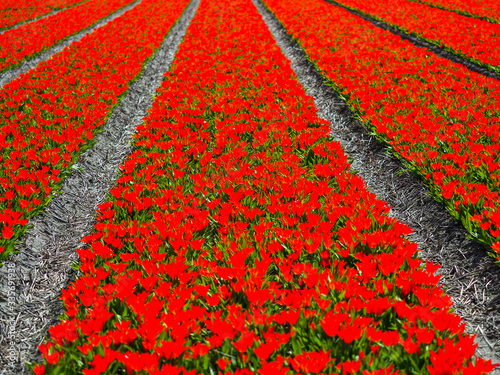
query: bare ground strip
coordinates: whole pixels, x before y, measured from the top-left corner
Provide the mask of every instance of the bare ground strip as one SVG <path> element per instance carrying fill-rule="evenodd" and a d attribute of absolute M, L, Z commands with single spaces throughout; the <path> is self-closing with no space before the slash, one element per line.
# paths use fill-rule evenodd
<path fill-rule="evenodd" d="M 422 0 L 408 0 L 412 2 L 413 2 L 430 7 L 431 8 L 438 9 L 442 11 L 445 11 L 457 14 L 464 17 L 472 18 L 476 20 L 481 20 L 486 21 L 493 24 L 497 24 L 500 23 L 499 21 L 492 18 L 471 13 L 457 9 L 453 9 L 442 6 L 435 4 L 429 3 Z"/>
<path fill-rule="evenodd" d="M 134 82 L 113 112 L 103 131 L 96 136 L 97 144 L 83 154 L 75 165 L 75 172 L 65 180 L 60 194 L 52 200 L 43 213 L 31 219 L 29 225 L 35 225 L 21 239 L 16 249 L 20 252 L 12 256 L 0 270 L 0 374 L 30 374 L 29 369 L 24 365 L 25 361 L 41 362 L 41 356 L 37 347 L 48 334 L 48 328 L 58 323 L 58 317 L 64 312 L 60 298 L 62 289 L 67 287 L 77 276 L 71 264 L 79 259 L 75 249 L 84 247 L 81 238 L 91 233 L 95 220 L 97 205 L 103 203 L 118 177 L 118 168 L 132 151 L 131 140 L 137 126 L 141 124 L 153 102 L 156 89 L 161 86 L 163 75 L 169 68 L 199 4 L 199 0 L 193 0 L 171 30 L 160 48 L 142 70 L 140 78 Z M 14 286 L 14 291 L 8 291 L 9 283 Z"/>
<path fill-rule="evenodd" d="M 418 47 L 426 49 L 438 56 L 446 59 L 452 62 L 460 64 L 464 66 L 471 71 L 478 73 L 490 78 L 500 80 L 500 75 L 495 73 L 491 70 L 481 65 L 464 58 L 450 51 L 444 49 L 436 45 L 418 38 L 416 36 L 408 34 L 392 26 L 385 22 L 376 19 L 375 17 L 367 15 L 360 11 L 352 9 L 334 0 L 323 0 L 329 4 L 344 9 L 352 14 L 372 23 L 376 27 L 389 31 L 394 34 Z"/>
<path fill-rule="evenodd" d="M 60 52 L 74 42 L 80 41 L 86 34 L 90 34 L 97 29 L 105 25 L 124 14 L 127 11 L 133 8 L 141 2 L 141 0 L 136 0 L 130 4 L 102 19 L 93 25 L 84 29 L 70 37 L 35 56 L 24 61 L 16 67 L 0 74 L 0 89 L 6 85 L 32 69 L 36 68 L 40 62 L 48 60 L 54 55 Z"/>
<path fill-rule="evenodd" d="M 11 30 L 18 28 L 27 24 L 32 23 L 44 18 L 47 18 L 65 10 L 78 6 L 90 0 L 82 0 L 81 2 L 49 12 L 37 17 L 28 20 L 22 21 L 19 22 L 13 25 L 5 27 L 0 29 L 0 35 Z"/>
<path fill-rule="evenodd" d="M 390 215 L 415 230 L 408 238 L 418 244 L 421 259 L 426 259 L 442 265 L 438 272 L 441 276 L 440 283 L 453 300 L 455 313 L 463 318 L 466 324 L 466 333 L 477 334 L 476 341 L 478 345 L 476 355 L 496 363 L 500 363 L 500 268 L 487 253 L 483 246 L 465 237 L 469 234 L 460 223 L 456 222 L 443 206 L 433 199 L 423 182 L 404 169 L 400 161 L 389 153 L 385 147 L 357 120 L 353 120 L 353 114 L 307 58 L 305 53 L 291 37 L 275 17 L 260 0 L 253 0 L 282 51 L 292 64 L 292 68 L 308 94 L 314 98 L 319 117 L 331 122 L 331 135 L 340 142 L 350 160 L 352 169 L 357 171 L 366 183 L 369 190 L 391 206 Z M 499 370 L 494 370 L 491 374 L 500 374 Z"/>

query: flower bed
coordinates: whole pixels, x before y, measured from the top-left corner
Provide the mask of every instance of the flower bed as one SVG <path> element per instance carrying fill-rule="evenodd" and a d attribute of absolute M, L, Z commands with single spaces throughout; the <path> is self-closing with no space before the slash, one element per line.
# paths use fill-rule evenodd
<path fill-rule="evenodd" d="M 89 27 L 103 18 L 125 6 L 134 0 L 91 0 L 86 3 L 63 11 L 56 14 L 5 32 L 0 35 L 0 73 L 13 68 L 23 61 L 40 53 L 55 44 L 60 42 L 83 29 Z"/>
<path fill-rule="evenodd" d="M 45 360 L 33 370 L 38 374 L 75 373 L 88 375 L 126 373 L 136 374 L 223 373 L 242 374 L 329 373 L 397 374 L 402 373 L 441 374 L 459 371 L 479 375 L 492 369 L 490 361 L 474 360 L 473 338 L 464 334 L 460 319 L 450 312 L 451 301 L 436 284 L 440 276 L 433 276 L 436 267 L 430 262 L 425 270 L 416 256 L 417 246 L 404 238 L 411 230 L 387 215 L 389 208 L 365 189 L 363 181 L 351 172 L 340 144 L 329 137 L 329 125 L 317 117 L 312 98 L 306 95 L 250 0 L 203 0 L 144 124 L 138 127 L 134 152 L 121 167 L 122 172 L 107 201 L 99 206 L 95 232 L 84 239 L 90 248 L 79 249 L 81 277 L 62 293 L 65 309 L 62 323 L 49 329 L 52 338 L 40 347 Z"/>
<path fill-rule="evenodd" d="M 499 119 L 500 87 L 497 81 L 469 71 L 464 67 L 433 55 L 341 9 L 318 0 L 306 2 L 299 0 L 266 0 L 266 3 L 289 32 L 297 39 L 311 59 L 365 123 L 370 127 L 381 141 L 386 143 L 411 171 L 426 180 L 435 199 L 444 204 L 454 217 L 461 221 L 474 238 L 490 248 L 494 257 L 499 258 L 500 246 L 500 197 L 499 193 L 500 171 L 498 159 L 500 132 Z"/>
<path fill-rule="evenodd" d="M 332 0 L 333 3 L 341 4 L 351 9 L 359 10 L 364 14 L 386 23 L 406 33 L 414 35 L 421 39 L 436 45 L 448 51 L 456 54 L 487 68 L 496 73 L 500 73 L 500 25 L 481 20 L 463 16 L 455 13 L 404 0 L 395 2 L 391 4 L 380 0 L 369 1 L 359 0 Z"/>
<path fill-rule="evenodd" d="M 461 14 L 495 23 L 500 23 L 500 4 L 495 0 L 409 0 L 416 2 L 429 5 L 435 7 L 445 10 L 449 10 Z"/>
<path fill-rule="evenodd" d="M 18 23 L 38 18 L 50 13 L 56 10 L 70 7 L 88 0 L 25 0 L 21 1 L 17 0 L 2 0 L 0 7 L 0 30 L 16 25 Z"/>
<path fill-rule="evenodd" d="M 182 13 L 189 1 L 185 0 L 172 4 L 157 0 L 143 0 L 138 6 L 79 41 L 6 86 L 0 92 L 0 184 L 2 188 L 0 195 L 1 234 L 0 239 L 0 259 L 5 259 L 12 251 L 15 242 L 26 230 L 27 219 L 43 209 L 60 186 L 62 178 L 71 172 L 71 166 L 82 152 L 93 145 L 92 139 L 106 121 L 108 115 L 130 83 L 140 72 L 143 65 L 160 45 L 170 28 Z"/>

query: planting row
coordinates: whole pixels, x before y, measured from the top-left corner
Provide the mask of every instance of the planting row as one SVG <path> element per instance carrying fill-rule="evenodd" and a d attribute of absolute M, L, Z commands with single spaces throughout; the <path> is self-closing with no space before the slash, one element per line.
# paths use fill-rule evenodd
<path fill-rule="evenodd" d="M 0 184 L 2 188 L 0 194 L 0 248 L 2 261 L 11 253 L 16 239 L 25 232 L 28 219 L 43 208 L 62 184 L 61 179 L 71 171 L 71 167 L 80 153 L 93 145 L 92 139 L 105 122 L 110 112 L 130 83 L 140 72 L 145 62 L 161 44 L 166 34 L 188 4 L 187 0 L 172 3 L 159 0 L 143 0 L 139 5 L 81 40 L 4 87 L 0 92 Z"/>
<path fill-rule="evenodd" d="M 387 31 L 380 29 L 340 8 L 319 0 L 266 0 L 265 2 L 292 36 L 296 38 L 311 60 L 370 129 L 400 157 L 408 169 L 426 180 L 435 199 L 443 203 L 454 217 L 461 221 L 474 238 L 493 250 L 497 259 L 500 249 L 500 196 L 498 190 L 500 179 L 499 151 L 500 123 L 500 86 L 497 81 L 469 71 L 464 67 L 434 55 L 405 41 Z"/>
<path fill-rule="evenodd" d="M 135 150 L 121 168 L 122 172 L 106 203 L 99 206 L 95 231 L 84 239 L 90 247 L 79 250 L 81 277 L 62 293 L 65 311 L 61 324 L 50 328 L 51 339 L 40 346 L 45 364 L 34 367 L 35 374 L 114 374 L 126 371 L 131 374 L 227 373 L 238 374 L 335 373 L 393 374 L 406 373 L 433 374 L 455 373 L 478 374 L 489 372 L 494 366 L 481 359 L 474 360 L 473 337 L 465 335 L 460 318 L 450 312 L 451 301 L 436 284 L 439 278 L 432 273 L 438 268 L 429 262 L 426 271 L 416 256 L 417 246 L 404 238 L 411 230 L 388 216 L 389 207 L 366 190 L 362 180 L 350 171 L 342 146 L 329 136 L 330 126 L 316 116 L 313 98 L 306 96 L 251 0 L 203 0 L 149 113 L 135 136 Z"/>
<path fill-rule="evenodd" d="M 50 13 L 56 10 L 70 7 L 88 0 L 25 0 L 21 1 L 17 0 L 2 0 L 0 7 L 0 30 L 13 26 L 18 23 L 38 18 Z"/>
<path fill-rule="evenodd" d="M 485 67 L 496 73 L 500 73 L 500 24 L 491 23 L 483 20 L 468 17 L 422 4 L 405 0 L 397 2 L 397 5 L 392 6 L 381 0 L 368 1 L 358 0 L 334 0 L 335 3 L 341 4 L 351 9 L 358 10 L 367 15 L 382 21 L 396 28 L 436 45 Z"/>
<path fill-rule="evenodd" d="M 495 23 L 500 23 L 500 3 L 495 0 L 410 0 L 412 1 L 432 6 L 446 10 L 454 11 L 454 12 Z"/>
<path fill-rule="evenodd" d="M 12 68 L 19 64 L 24 60 L 29 58 L 60 42 L 81 30 L 90 26 L 107 16 L 132 2 L 134 0 L 91 0 L 85 3 L 39 20 L 5 32 L 0 35 L 0 73 L 4 71 Z"/>

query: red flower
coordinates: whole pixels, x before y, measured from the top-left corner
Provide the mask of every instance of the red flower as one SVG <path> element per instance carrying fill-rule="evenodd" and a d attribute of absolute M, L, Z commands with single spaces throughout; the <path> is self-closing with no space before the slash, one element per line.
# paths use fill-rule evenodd
<path fill-rule="evenodd" d="M 234 347 L 241 353 L 243 353 L 252 345 L 256 338 L 256 336 L 253 331 L 244 331 L 239 340 L 233 343 Z"/>
<path fill-rule="evenodd" d="M 35 367 L 34 367 L 33 371 L 34 371 L 36 375 L 45 375 L 45 366 L 41 364 L 40 364 Z"/>
<path fill-rule="evenodd" d="M 388 297 L 387 296 L 385 297 L 381 297 L 374 299 L 371 300 L 366 303 L 366 310 L 368 313 L 372 313 L 378 315 L 379 315 L 385 312 L 390 308 L 391 304 Z"/>
<path fill-rule="evenodd" d="M 218 360 L 217 363 L 219 366 L 221 370 L 225 370 L 228 364 L 226 359 L 221 358 L 221 359 Z"/>
<path fill-rule="evenodd" d="M 320 324 L 323 329 L 328 336 L 333 337 L 339 335 L 340 331 L 341 324 L 345 322 L 348 318 L 348 314 L 344 313 L 338 313 L 328 312 L 322 320 Z"/>
<path fill-rule="evenodd" d="M 289 334 L 279 334 L 270 332 L 265 334 L 264 335 L 265 339 L 265 343 L 263 343 L 258 347 L 254 351 L 258 358 L 262 361 L 267 360 L 270 355 L 277 350 L 280 346 L 288 341 L 291 335 Z"/>
<path fill-rule="evenodd" d="M 63 340 L 72 341 L 76 340 L 78 337 L 77 329 L 75 321 L 71 320 L 60 323 L 54 327 L 49 328 L 49 332 L 54 339 L 56 343 L 61 344 L 63 343 Z"/>
<path fill-rule="evenodd" d="M 215 321 L 205 320 L 205 324 L 209 330 L 213 332 L 216 335 L 224 339 L 226 338 L 233 339 L 234 337 L 237 333 L 235 329 L 231 324 L 226 321 L 217 320 Z"/>
<path fill-rule="evenodd" d="M 329 355 L 331 350 L 324 352 L 322 349 L 318 352 L 306 352 L 300 355 L 296 355 L 295 357 L 290 360 L 292 367 L 297 371 L 303 371 L 306 373 L 318 373 L 324 370 L 331 359 Z"/>
<path fill-rule="evenodd" d="M 278 355 L 277 360 L 273 362 L 261 362 L 261 367 L 259 370 L 259 374 L 262 375 L 285 375 L 288 373 L 289 369 L 285 367 L 284 366 L 284 358 L 280 355 Z"/>
<path fill-rule="evenodd" d="M 2 231 L 2 235 L 5 239 L 9 239 L 13 236 L 14 232 L 12 226 L 4 226 L 4 227 Z"/>
<path fill-rule="evenodd" d="M 218 294 L 215 295 L 211 296 L 207 296 L 206 299 L 208 305 L 211 306 L 215 306 L 219 304 L 221 300 Z"/>

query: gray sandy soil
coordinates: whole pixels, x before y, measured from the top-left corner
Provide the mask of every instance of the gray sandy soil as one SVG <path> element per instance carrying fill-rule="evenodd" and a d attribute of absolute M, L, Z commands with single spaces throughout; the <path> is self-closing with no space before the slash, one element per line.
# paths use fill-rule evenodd
<path fill-rule="evenodd" d="M 27 24 L 35 22 L 41 19 L 49 17 L 58 13 L 77 6 L 82 4 L 90 0 L 82 0 L 80 3 L 76 4 L 50 12 L 34 18 L 24 21 L 22 21 L 14 25 L 10 26 L 0 29 L 0 35 L 7 31 L 15 29 Z"/>
<path fill-rule="evenodd" d="M 331 122 L 331 135 L 339 142 L 350 159 L 351 168 L 357 171 L 366 183 L 369 190 L 387 203 L 391 208 L 390 215 L 412 228 L 415 232 L 407 237 L 418 244 L 421 259 L 429 260 L 442 266 L 437 272 L 441 277 L 440 283 L 453 300 L 455 313 L 464 319 L 467 334 L 476 334 L 477 355 L 485 359 L 491 359 L 493 363 L 500 363 L 500 268 L 487 253 L 483 246 L 467 238 L 468 233 L 461 224 L 455 221 L 442 205 L 434 201 L 424 183 L 405 170 L 400 161 L 388 153 L 385 147 L 358 121 L 353 119 L 352 113 L 307 58 L 305 53 L 291 37 L 275 17 L 260 0 L 253 0 L 281 49 L 292 64 L 292 68 L 309 96 L 314 97 L 319 117 Z M 492 374 L 500 374 L 500 370 L 494 370 Z"/>
<path fill-rule="evenodd" d="M 103 26 L 122 15 L 127 11 L 133 8 L 141 2 L 141 0 L 136 0 L 136 1 L 102 19 L 98 22 L 74 35 L 69 37 L 62 42 L 57 44 L 35 56 L 24 61 L 16 67 L 1 74 L 0 75 L 0 88 L 11 82 L 32 69 L 35 69 L 40 62 L 48 60 L 54 55 L 60 52 L 74 42 L 81 40 L 86 35 Z"/>
<path fill-rule="evenodd" d="M 95 220 L 97 205 L 103 203 L 118 176 L 118 167 L 133 150 L 129 143 L 137 126 L 141 124 L 153 102 L 153 96 L 163 80 L 163 74 L 169 69 L 179 45 L 198 6 L 200 0 L 193 0 L 168 35 L 160 48 L 142 70 L 140 78 L 133 83 L 113 112 L 103 131 L 96 136 L 97 144 L 83 154 L 75 165 L 75 172 L 65 180 L 61 193 L 55 197 L 41 214 L 31 219 L 29 224 L 35 226 L 20 239 L 17 249 L 19 253 L 12 256 L 0 270 L 0 374 L 30 374 L 29 369 L 24 365 L 25 361 L 41 362 L 42 358 L 37 347 L 48 334 L 48 328 L 58 323 L 58 317 L 64 312 L 60 298 L 62 289 L 67 287 L 77 276 L 71 265 L 79 260 L 75 249 L 85 247 L 80 238 L 91 233 Z M 13 292 L 8 289 L 9 281 L 14 287 Z"/>
<path fill-rule="evenodd" d="M 433 44 L 418 38 L 416 36 L 408 34 L 384 22 L 380 21 L 373 17 L 356 10 L 351 9 L 333 0 L 324 0 L 325 2 L 343 9 L 371 23 L 377 27 L 388 31 L 415 45 L 426 49 L 441 57 L 445 58 L 451 61 L 465 66 L 470 70 L 488 77 L 498 79 L 500 80 L 500 75 L 485 67 L 468 60 L 450 51 L 448 51 Z"/>

